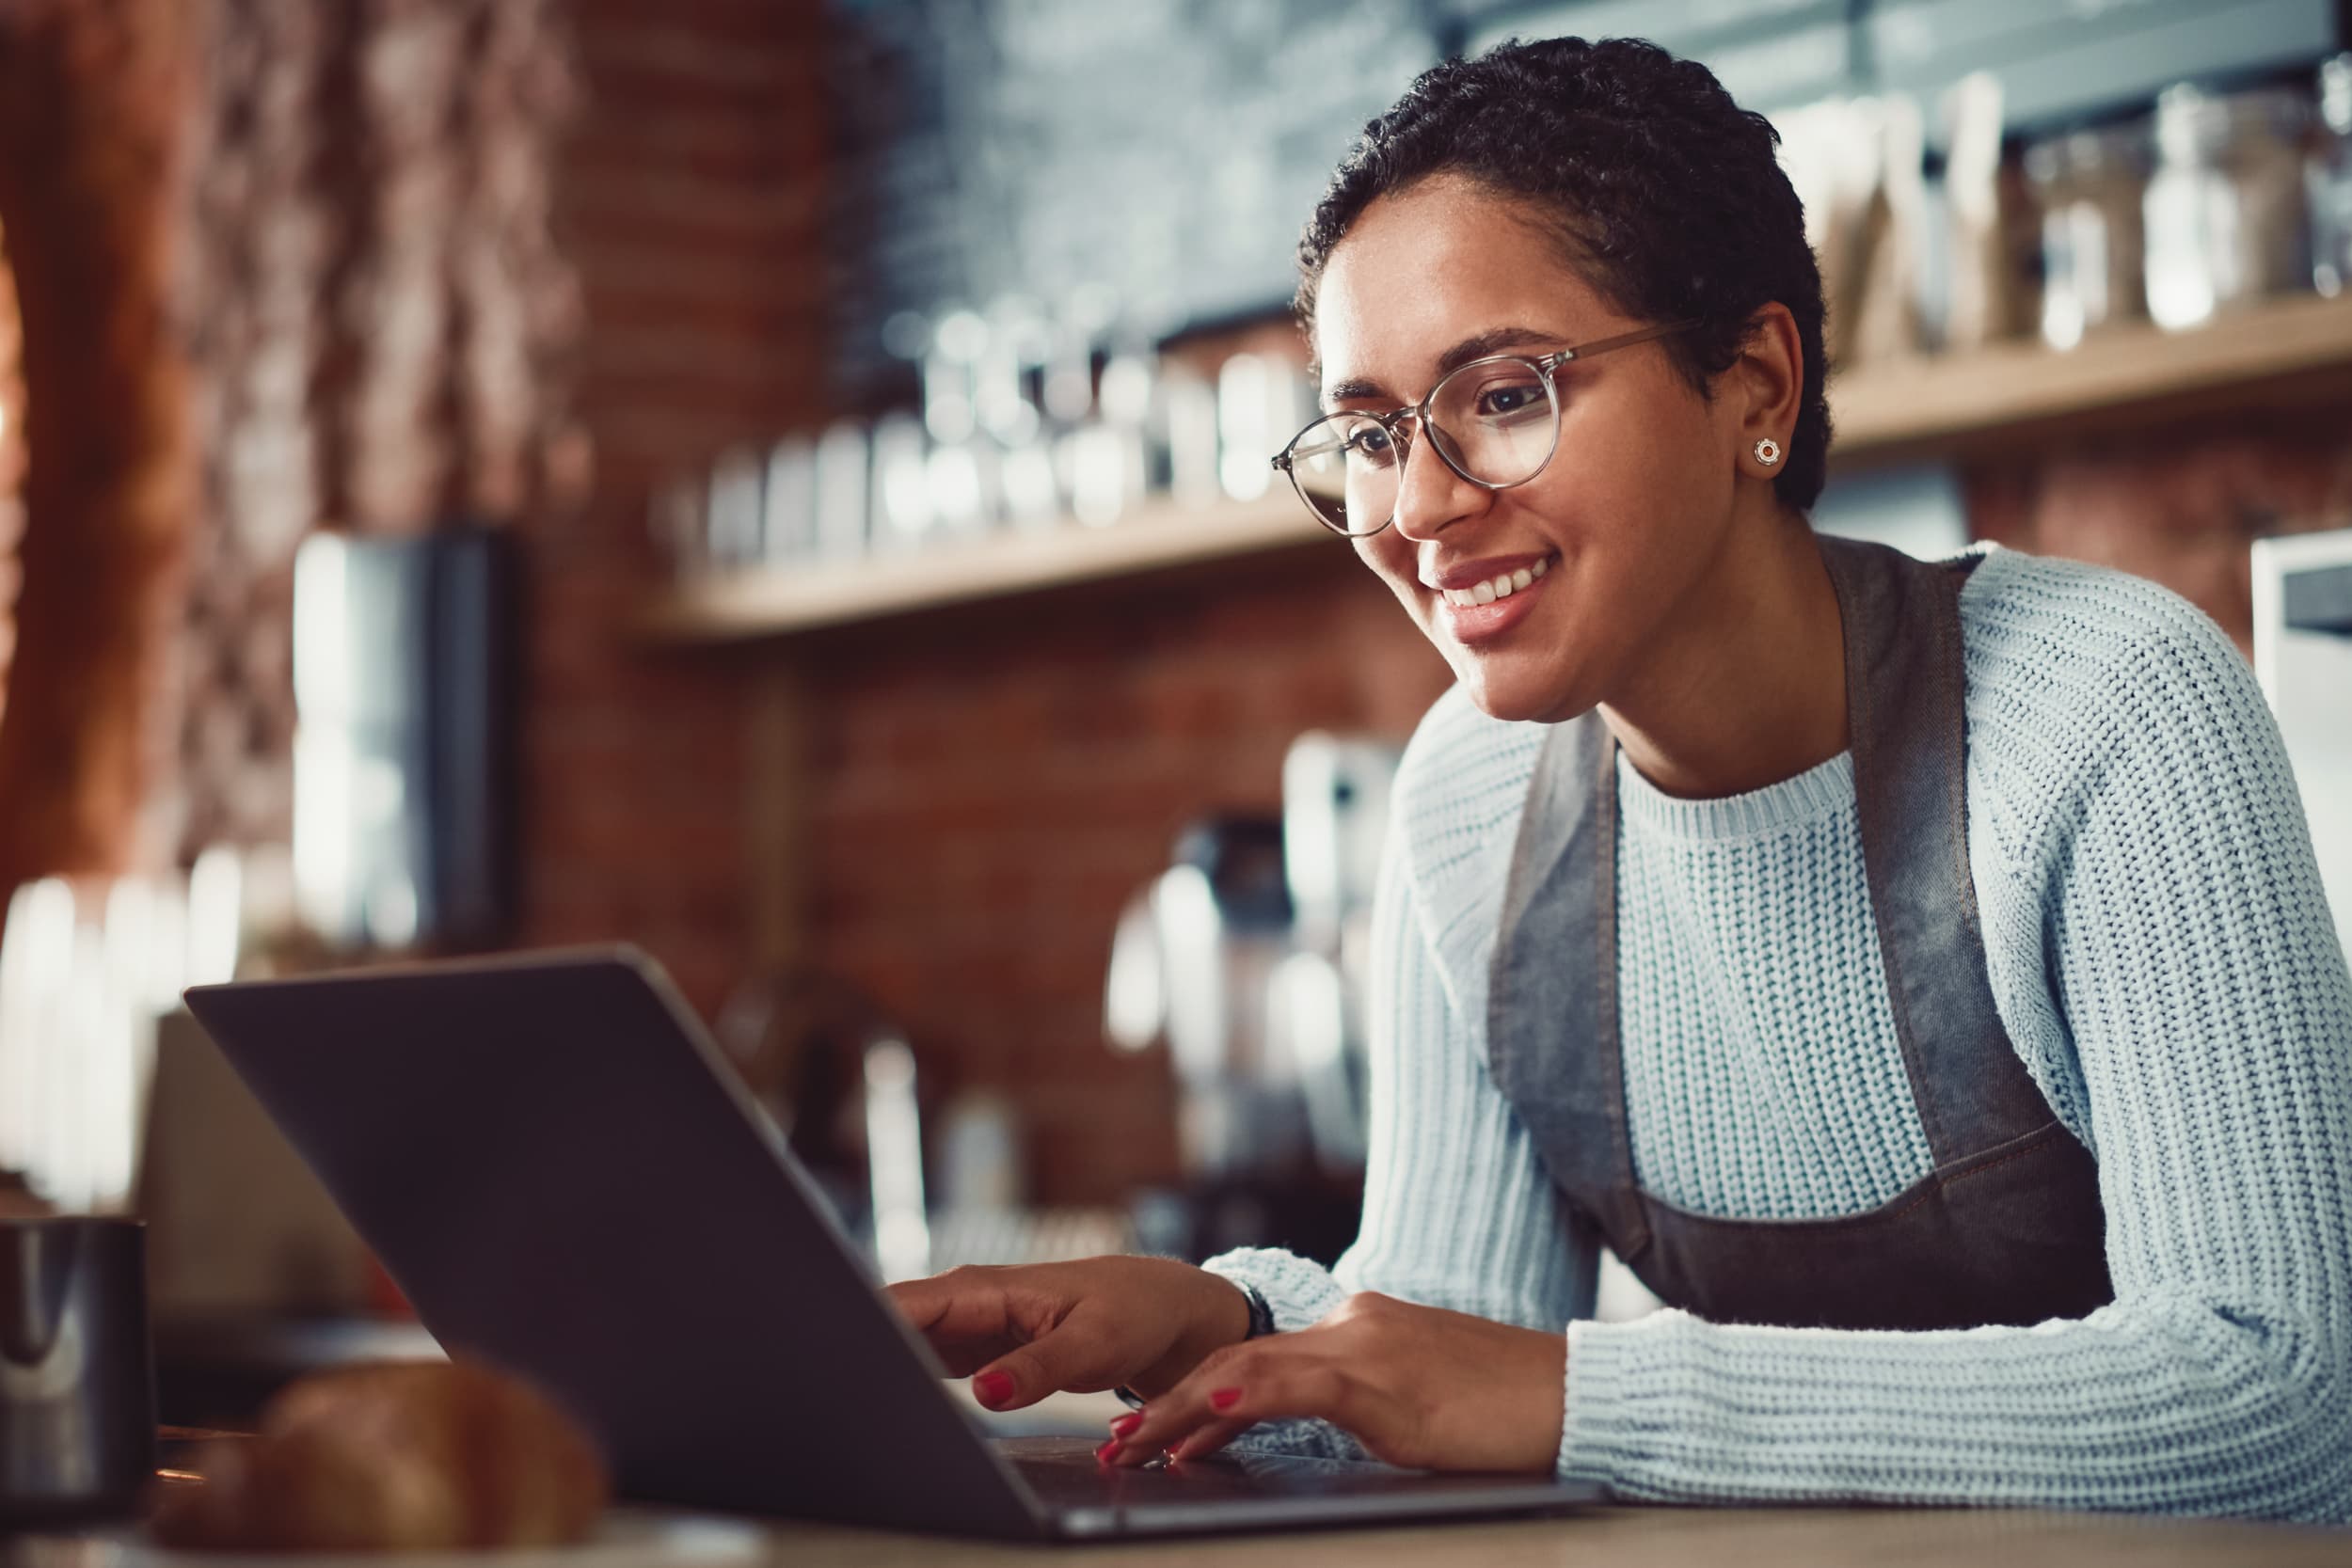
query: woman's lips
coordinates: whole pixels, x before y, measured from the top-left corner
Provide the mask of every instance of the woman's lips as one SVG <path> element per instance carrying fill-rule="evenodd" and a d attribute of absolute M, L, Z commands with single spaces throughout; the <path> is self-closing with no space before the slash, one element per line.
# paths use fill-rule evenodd
<path fill-rule="evenodd" d="M 1488 641 L 1502 636 L 1530 613 L 1534 600 L 1549 586 L 1550 562 L 1547 560 L 1543 576 L 1532 575 L 1526 587 L 1516 587 L 1508 596 L 1496 598 L 1491 603 L 1465 605 L 1454 603 L 1443 592 L 1431 592 L 1438 614 L 1454 640 L 1466 643 Z"/>

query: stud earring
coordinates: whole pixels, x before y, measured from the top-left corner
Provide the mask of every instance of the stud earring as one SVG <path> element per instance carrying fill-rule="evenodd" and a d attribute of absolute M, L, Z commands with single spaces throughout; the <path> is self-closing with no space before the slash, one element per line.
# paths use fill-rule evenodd
<path fill-rule="evenodd" d="M 1752 450 L 1756 460 L 1766 467 L 1775 466 L 1782 456 L 1782 449 L 1779 443 L 1771 437 L 1757 439 Z"/>

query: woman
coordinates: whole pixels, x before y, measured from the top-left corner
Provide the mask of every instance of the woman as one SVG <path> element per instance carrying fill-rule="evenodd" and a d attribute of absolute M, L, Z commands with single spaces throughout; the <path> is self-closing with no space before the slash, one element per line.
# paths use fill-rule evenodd
<path fill-rule="evenodd" d="M 1933 564 L 1810 532 L 1827 443 L 1819 278 L 1766 122 L 1738 110 L 1705 70 L 1634 41 L 1518 44 L 1432 70 L 1363 135 L 1305 233 L 1300 297 L 1327 414 L 1277 461 L 1445 655 L 1458 677 L 1407 750 L 1375 922 L 1372 1145 L 1362 1234 L 1333 1273 L 1280 1252 L 960 1272 L 896 1288 L 900 1307 L 990 1406 L 1124 1384 L 1148 1402 L 1115 1426 L 1104 1463 L 1200 1455 L 1237 1436 L 1350 1448 L 1405 1465 L 1560 1472 L 1636 1498 L 1972 1502 L 2352 1519 L 2352 993 L 2286 761 L 2249 673 L 2216 626 L 2169 592 L 2108 571 L 1989 550 Z M 1586 1322 L 1604 1242 L 1670 1304 L 1638 1322 Z"/>

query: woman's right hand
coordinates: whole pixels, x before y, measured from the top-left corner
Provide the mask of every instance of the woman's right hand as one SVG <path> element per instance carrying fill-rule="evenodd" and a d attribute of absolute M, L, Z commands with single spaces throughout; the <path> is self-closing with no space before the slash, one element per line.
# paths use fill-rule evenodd
<path fill-rule="evenodd" d="M 1239 1288 L 1189 1263 L 1148 1257 L 1104 1257 L 1063 1263 L 1001 1267 L 970 1266 L 885 1288 L 896 1307 L 928 1341 L 953 1376 L 972 1375 L 975 1396 L 991 1410 L 1023 1408 L 1057 1390 L 1097 1391 L 1126 1385 L 1149 1399 L 1173 1386 L 1212 1352 L 1248 1338 L 1249 1305 Z"/>

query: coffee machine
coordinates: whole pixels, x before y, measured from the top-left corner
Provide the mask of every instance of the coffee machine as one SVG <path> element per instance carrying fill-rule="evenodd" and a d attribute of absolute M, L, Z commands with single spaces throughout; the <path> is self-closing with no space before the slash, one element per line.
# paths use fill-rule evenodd
<path fill-rule="evenodd" d="M 1146 1248 L 1196 1258 L 1241 1245 L 1279 1245 L 1328 1261 L 1353 1239 L 1359 1209 L 1365 1135 L 1362 981 L 1372 897 L 1398 750 L 1386 742 L 1310 732 L 1285 755 L 1281 816 L 1221 815 L 1196 820 L 1179 835 L 1169 865 L 1130 902 L 1115 937 L 1105 999 L 1105 1036 L 1117 1051 L 1167 1050 L 1179 1092 L 1180 1186 L 1140 1200 L 1134 1220 Z"/>

